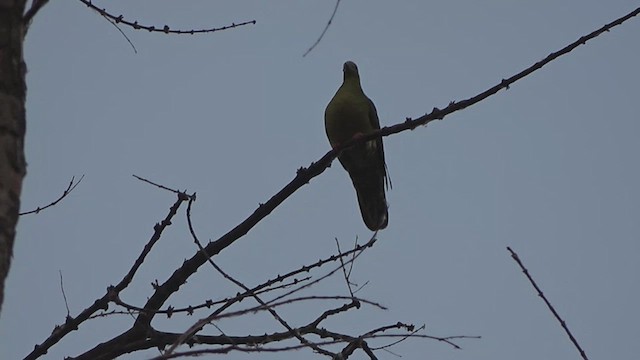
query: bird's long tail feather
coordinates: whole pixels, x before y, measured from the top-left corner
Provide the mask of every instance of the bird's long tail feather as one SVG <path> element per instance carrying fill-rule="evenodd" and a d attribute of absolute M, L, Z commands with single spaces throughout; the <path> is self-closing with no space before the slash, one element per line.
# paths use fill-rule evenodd
<path fill-rule="evenodd" d="M 359 205 L 362 217 L 367 227 L 372 231 L 384 229 L 388 223 L 388 212 L 383 178 L 378 173 L 363 172 L 355 176 L 351 176 L 354 187 L 356 191 Z"/>

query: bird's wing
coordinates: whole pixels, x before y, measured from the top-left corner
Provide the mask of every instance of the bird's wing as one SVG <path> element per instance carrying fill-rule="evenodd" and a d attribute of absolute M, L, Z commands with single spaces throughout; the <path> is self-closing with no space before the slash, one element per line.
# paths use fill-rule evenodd
<path fill-rule="evenodd" d="M 387 188 L 391 188 L 391 180 L 389 176 L 388 171 L 386 164 L 384 152 L 384 147 L 382 139 L 383 138 L 375 139 L 376 143 L 376 155 L 380 165 L 380 171 L 383 175 L 385 180 L 385 184 Z M 372 100 L 367 97 L 368 102 L 369 106 L 369 120 L 373 130 L 380 130 L 380 124 L 376 108 Z"/>

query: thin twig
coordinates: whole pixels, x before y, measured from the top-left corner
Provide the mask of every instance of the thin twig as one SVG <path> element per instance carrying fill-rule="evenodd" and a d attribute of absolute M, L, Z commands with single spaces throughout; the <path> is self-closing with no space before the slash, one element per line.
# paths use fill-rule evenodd
<path fill-rule="evenodd" d="M 186 191 L 181 191 L 170 188 L 141 177 L 134 174 L 132 174 L 133 177 L 143 182 L 145 182 L 152 185 L 164 190 L 172 192 L 179 195 L 180 196 L 184 196 L 186 197 L 185 201 L 187 199 L 191 200 L 192 198 L 195 202 L 196 196 L 196 194 L 190 195 L 187 194 Z"/>
<path fill-rule="evenodd" d="M 198 239 L 192 224 L 190 213 L 193 200 L 189 200 L 187 211 L 187 218 L 190 232 L 194 241 L 200 250 L 206 257 L 208 262 L 225 278 L 241 288 L 259 303 L 263 307 L 283 326 L 295 337 L 300 341 L 300 343 L 309 347 L 321 354 L 332 356 L 335 354 L 323 349 L 306 339 L 287 323 L 275 310 L 275 306 L 268 305 L 254 292 L 241 282 L 228 274 L 215 264 Z M 169 349 L 165 351 L 165 354 L 170 354 L 187 339 L 196 334 L 202 327 L 213 319 L 207 318 L 198 322 L 186 332 L 184 339 L 180 339 L 173 344 Z"/>
<path fill-rule="evenodd" d="M 70 318 L 70 310 L 68 304 L 67 298 L 64 289 L 62 272 L 59 269 L 60 286 L 64 301 L 67 313 L 67 318 Z"/>
<path fill-rule="evenodd" d="M 136 48 L 130 39 L 120 28 L 115 21 L 108 17 L 104 15 L 103 14 L 103 18 L 115 27 L 120 33 L 128 42 L 132 48 L 135 54 L 137 54 L 137 50 Z"/>
<path fill-rule="evenodd" d="M 82 175 L 80 179 L 74 184 L 75 178 L 73 176 L 68 186 L 60 197 L 51 203 L 43 207 L 38 207 L 34 210 L 29 211 L 25 212 L 19 213 L 20 216 L 31 214 L 37 214 L 41 211 L 50 207 L 54 206 L 63 199 L 77 187 L 83 179 L 85 175 Z"/>
<path fill-rule="evenodd" d="M 238 302 L 249 295 L 242 293 L 232 297 L 228 297 L 220 300 L 214 301 L 210 299 L 201 304 L 186 306 L 188 307 L 176 308 L 170 306 L 166 309 L 152 311 L 125 302 L 118 298 L 113 300 L 115 304 L 123 307 L 129 311 L 124 313 L 134 312 L 139 313 L 144 312 L 158 314 L 166 314 L 169 318 L 175 314 L 184 313 L 188 315 L 193 315 L 197 310 L 204 309 L 209 309 L 216 305 L 225 304 L 229 302 L 233 303 Z M 259 290 L 255 290 L 254 293 L 259 294 L 267 293 L 287 288 L 310 279 L 310 277 L 306 277 L 299 279 L 294 279 L 290 282 L 284 283 L 280 285 L 261 289 Z"/>
<path fill-rule="evenodd" d="M 456 349 L 460 349 L 462 348 L 451 340 L 460 339 L 481 339 L 481 336 L 471 336 L 463 335 L 455 336 L 439 337 L 430 335 L 420 334 L 412 334 L 411 337 L 414 338 L 421 338 L 430 339 L 445 343 L 451 346 Z M 378 335 L 373 335 L 369 337 L 373 338 L 404 338 L 407 334 L 382 334 Z"/>
<path fill-rule="evenodd" d="M 412 327 L 407 327 L 405 326 L 409 332 L 407 335 L 397 340 L 385 345 L 379 347 L 373 348 L 373 350 L 386 349 L 393 346 L 397 345 L 397 344 L 402 342 L 416 334 L 418 332 L 422 330 L 426 329 L 426 325 L 423 324 L 422 326 L 416 329 Z M 400 324 L 402 323 L 397 323 Z"/>
<path fill-rule="evenodd" d="M 589 360 L 585 352 L 581 347 L 569 329 L 565 322 L 560 316 L 556 310 L 550 302 L 543 293 L 521 261 L 519 257 L 516 252 L 509 247 L 506 249 L 511 253 L 511 257 L 514 259 L 537 292 L 538 294 L 543 300 L 549 309 L 558 321 L 584 360 Z"/>
<path fill-rule="evenodd" d="M 224 319 L 237 317 L 248 314 L 267 311 L 271 308 L 277 308 L 296 303 L 323 300 L 349 300 L 352 302 L 342 307 L 353 308 L 351 307 L 359 308 L 361 304 L 365 304 L 381 310 L 387 310 L 387 308 L 380 304 L 363 298 L 335 295 L 336 296 L 302 296 L 279 301 L 275 302 L 271 301 L 262 306 L 262 304 L 244 309 L 217 315 L 213 317 L 207 317 L 208 321 L 215 320 Z M 333 315 L 337 313 L 329 313 L 327 315 Z M 340 308 L 340 311 L 344 311 L 344 308 Z"/>
<path fill-rule="evenodd" d="M 167 25 L 160 27 L 141 25 L 136 21 L 132 22 L 124 19 L 123 15 L 116 16 L 110 13 L 103 8 L 100 8 L 92 4 L 91 0 L 79 0 L 87 6 L 97 12 L 101 15 L 112 20 L 116 23 L 122 23 L 136 30 L 146 30 L 150 32 L 169 34 L 189 34 L 189 35 L 215 32 L 234 28 L 252 24 L 256 24 L 256 20 L 247 21 L 239 23 L 233 23 L 230 25 L 214 28 L 205 29 L 179 30 L 173 30 Z"/>
<path fill-rule="evenodd" d="M 318 38 L 315 42 L 303 55 L 303 57 L 305 57 L 317 46 L 324 36 L 331 24 L 336 14 L 341 0 L 336 0 L 336 3 L 332 13 L 325 27 Z"/>
<path fill-rule="evenodd" d="M 319 278 L 309 282 L 273 299 L 269 302 L 271 303 L 287 297 L 306 288 L 310 287 L 317 283 L 318 283 L 327 278 L 330 277 L 342 268 L 342 264 L 331 271 Z M 355 256 L 351 259 L 347 261 L 347 264 L 356 260 L 367 248 L 372 247 L 376 240 L 375 236 L 376 232 L 367 243 L 366 242 L 363 246 L 348 252 L 343 253 L 343 255 L 353 252 L 355 253 Z"/>
<path fill-rule="evenodd" d="M 283 333 L 275 333 L 261 336 L 254 336 L 236 337 L 233 339 L 236 344 L 223 347 L 210 348 L 199 350 L 192 350 L 174 353 L 166 357 L 160 356 L 156 357 L 150 360 L 157 360 L 190 357 L 193 357 L 208 354 L 226 354 L 233 351 L 249 353 L 256 353 L 263 352 L 267 353 L 291 351 L 305 348 L 304 345 L 299 344 L 288 346 L 275 347 L 257 346 L 258 344 L 265 345 L 260 340 L 268 340 L 279 341 L 288 339 L 287 334 Z M 343 343 L 347 338 L 353 341 L 354 337 L 332 333 L 323 332 L 316 329 L 308 329 L 307 326 L 300 328 L 301 333 L 305 331 L 327 336 L 332 338 L 332 340 L 320 341 L 316 342 L 317 345 L 329 345 Z M 430 339 L 447 343 L 457 349 L 461 348 L 447 339 L 478 339 L 478 336 L 453 336 L 445 338 L 440 338 L 426 335 L 414 334 L 410 337 L 417 338 Z M 211 336 L 203 335 L 198 337 L 200 344 L 205 344 L 226 345 L 218 341 L 222 338 Z M 409 334 L 382 334 L 363 337 L 369 339 L 406 337 Z M 213 341 L 206 342 L 207 339 L 212 339 Z M 162 335 L 169 335 L 166 332 Z M 179 334 L 173 334 L 174 337 Z"/>
<path fill-rule="evenodd" d="M 340 256 L 341 267 L 342 269 L 343 275 L 351 297 L 354 297 L 354 293 L 351 287 L 351 284 L 349 276 L 347 273 L 346 266 L 342 257 L 343 256 Z M 338 238 L 336 237 L 335 239 L 338 251 L 338 255 L 342 255 Z M 351 262 L 351 265 L 353 265 L 353 262 Z M 350 275 L 350 270 L 349 273 Z"/>

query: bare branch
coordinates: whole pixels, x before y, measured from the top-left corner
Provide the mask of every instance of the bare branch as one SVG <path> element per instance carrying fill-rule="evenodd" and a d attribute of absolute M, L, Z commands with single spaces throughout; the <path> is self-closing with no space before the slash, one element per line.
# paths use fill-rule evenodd
<path fill-rule="evenodd" d="M 85 309 L 75 318 L 68 317 L 63 325 L 55 327 L 51 335 L 40 344 L 35 346 L 32 352 L 25 357 L 25 360 L 33 360 L 47 353 L 48 349 L 57 343 L 65 336 L 72 331 L 77 330 L 79 325 L 85 321 L 91 316 L 100 310 L 107 310 L 109 302 L 117 298 L 120 291 L 127 287 L 132 280 L 137 270 L 141 265 L 154 244 L 158 241 L 164 229 L 171 224 L 171 220 L 175 215 L 180 205 L 187 199 L 186 195 L 178 195 L 178 198 L 170 209 L 168 214 L 162 222 L 155 225 L 153 235 L 132 267 L 122 280 L 115 286 L 109 286 L 105 295 L 98 299 L 91 305 Z"/>
<path fill-rule="evenodd" d="M 343 268 L 342 262 L 341 265 L 319 278 L 309 282 L 273 299 L 270 303 L 273 303 L 279 300 L 287 297 L 306 288 L 310 287 L 333 275 L 341 269 Z M 342 256 L 352 253 L 356 254 L 352 259 L 348 260 L 347 264 L 352 262 L 365 250 L 369 247 L 373 246 L 376 240 L 375 236 L 376 232 L 369 241 L 361 247 L 357 247 L 353 250 L 348 252 L 343 253 Z M 341 258 L 341 256 L 337 257 Z"/>
<path fill-rule="evenodd" d="M 25 31 L 25 35 L 28 30 L 33 19 L 38 12 L 40 10 L 46 5 L 49 0 L 33 0 L 30 8 L 25 14 L 23 18 L 23 20 Z"/>
<path fill-rule="evenodd" d="M 115 27 L 119 32 L 128 42 L 132 48 L 135 54 L 137 54 L 137 50 L 135 46 L 128 36 L 127 36 L 114 20 L 110 19 L 109 17 L 103 16 L 103 18 Z"/>
<path fill-rule="evenodd" d="M 267 353 L 291 351 L 305 348 L 304 345 L 281 346 L 277 347 L 273 346 L 267 347 L 263 345 L 292 338 L 287 332 L 254 336 L 230 337 L 199 335 L 197 344 L 226 345 L 218 348 L 177 352 L 165 357 L 159 355 L 151 360 L 157 360 L 196 356 L 208 354 L 226 354 L 234 351 L 250 353 L 256 353 L 263 352 Z M 373 335 L 362 337 L 369 339 L 406 337 L 410 335 L 415 338 L 429 339 L 446 342 L 456 348 L 461 348 L 453 343 L 449 340 L 456 339 L 478 339 L 478 336 L 454 336 L 442 338 L 419 334 L 391 334 L 389 335 Z M 321 346 L 343 343 L 348 338 L 353 340 L 355 338 L 344 335 L 335 333 L 328 334 L 318 329 L 303 327 L 299 328 L 300 333 L 315 333 L 326 338 L 332 338 L 332 340 L 320 341 L 314 343 Z M 164 337 L 176 337 L 181 334 L 159 333 Z M 154 343 L 153 347 L 163 346 L 162 344 Z M 371 352 L 377 349 L 370 348 Z"/>
<path fill-rule="evenodd" d="M 340 257 L 341 266 L 344 278 L 349 292 L 352 298 L 354 296 L 354 292 L 352 291 L 350 277 L 351 270 L 354 263 L 353 261 L 351 262 L 349 271 L 347 273 L 346 266 L 342 257 Z M 337 238 L 335 238 L 338 251 L 338 254 L 341 255 L 342 253 L 340 248 L 340 244 Z"/>
<path fill-rule="evenodd" d="M 589 360 L 585 352 L 581 347 L 569 329 L 565 322 L 560 316 L 553 306 L 544 294 L 523 264 L 520 259 L 516 252 L 509 247 L 506 249 L 511 253 L 511 257 L 514 259 L 521 269 L 538 294 L 543 300 L 556 319 L 557 319 L 562 327 L 569 337 L 571 341 L 578 351 L 584 360 Z"/>
<path fill-rule="evenodd" d="M 336 3 L 332 13 L 325 27 L 316 41 L 312 45 L 303 55 L 303 57 L 305 57 L 317 46 L 324 36 L 331 24 L 336 14 L 341 0 L 336 0 Z"/>
<path fill-rule="evenodd" d="M 100 8 L 92 4 L 91 0 L 78 0 L 80 1 L 90 8 L 94 10 L 104 17 L 112 20 L 117 24 L 124 24 L 136 30 L 146 30 L 150 32 L 169 34 L 188 34 L 192 35 L 195 34 L 210 33 L 239 27 L 251 24 L 256 24 L 256 20 L 247 21 L 239 23 L 233 23 L 230 25 L 220 27 L 204 29 L 178 30 L 173 30 L 167 25 L 160 27 L 141 25 L 137 21 L 131 22 L 123 18 L 123 15 L 115 16 L 108 12 L 104 8 Z"/>
<path fill-rule="evenodd" d="M 74 184 L 75 180 L 75 176 L 74 178 L 73 176 L 68 186 L 64 191 L 62 195 L 51 203 L 43 207 L 38 207 L 34 210 L 29 211 L 25 212 L 19 213 L 20 216 L 25 215 L 32 214 L 36 214 L 43 210 L 54 206 L 63 199 L 76 188 L 76 186 L 80 184 L 84 177 L 84 175 L 82 175 L 80 179 Z"/>
<path fill-rule="evenodd" d="M 347 141 L 328 153 L 319 161 L 312 165 L 324 164 L 328 161 L 329 163 L 342 151 L 358 144 L 362 144 L 376 138 L 387 136 L 408 130 L 412 130 L 420 126 L 425 126 L 433 120 L 441 120 L 446 116 L 476 104 L 494 95 L 499 91 L 503 89 L 508 89 L 513 84 L 540 69 L 560 57 L 568 54 L 581 45 L 585 45 L 587 41 L 591 40 L 632 18 L 640 14 L 640 8 L 637 8 L 631 12 L 582 37 L 559 50 L 550 54 L 545 58 L 535 63 L 518 73 L 506 79 L 503 79 L 497 84 L 483 92 L 472 97 L 458 102 L 452 100 L 448 106 L 443 109 L 434 108 L 431 112 L 416 119 L 407 118 L 405 122 L 390 126 Z M 312 170 L 313 166 L 308 169 L 303 169 L 315 174 L 311 177 L 316 177 L 317 168 Z M 325 170 L 323 168 L 320 173 Z"/>
<path fill-rule="evenodd" d="M 242 293 L 232 297 L 228 297 L 220 300 L 214 301 L 210 299 L 201 304 L 178 308 L 174 308 L 170 306 L 166 309 L 154 311 L 154 314 L 164 314 L 170 317 L 176 314 L 183 313 L 189 315 L 193 315 L 197 310 L 204 309 L 209 309 L 215 305 L 221 305 L 229 302 L 234 303 L 238 302 L 249 295 Z M 277 286 L 259 289 L 254 292 L 257 294 L 263 294 L 287 288 L 310 279 L 310 277 L 305 277 L 300 279 L 296 278 L 289 282 Z M 113 299 L 114 304 L 121 306 L 129 311 L 123 312 L 112 312 L 115 314 L 129 314 L 132 312 L 149 312 L 145 309 L 125 302 L 119 298 Z M 91 316 L 94 317 L 102 317 L 105 315 L 101 314 L 100 316 Z"/>
<path fill-rule="evenodd" d="M 361 298 L 353 298 L 346 296 L 334 295 L 336 296 L 303 296 L 279 301 L 275 302 L 273 301 L 266 304 L 240 310 L 219 315 L 212 319 L 219 320 L 219 319 L 235 317 L 251 313 L 256 313 L 262 311 L 268 311 L 269 308 L 274 308 L 286 305 L 305 301 L 324 300 L 351 300 L 351 303 L 337 309 L 325 311 L 319 318 L 318 322 L 319 322 L 325 319 L 329 316 L 334 315 L 352 308 L 359 308 L 361 303 L 367 304 L 382 310 L 387 310 L 387 308 L 378 303 Z"/>
<path fill-rule="evenodd" d="M 405 328 L 409 333 L 398 340 L 385 345 L 379 347 L 373 348 L 373 350 L 386 349 L 404 341 L 414 335 L 418 332 L 426 329 L 426 325 L 423 325 L 417 329 L 412 325 L 403 324 L 399 322 L 394 328 Z M 387 328 L 383 329 L 379 331 L 376 330 L 371 333 L 373 334 L 385 331 Z M 454 344 L 454 348 L 458 346 Z"/>
<path fill-rule="evenodd" d="M 333 355 L 333 353 L 329 352 L 310 342 L 301 335 L 286 322 L 275 310 L 275 306 L 271 305 L 268 306 L 257 294 L 252 291 L 245 285 L 228 274 L 215 264 L 202 246 L 196 235 L 192 225 L 190 214 L 191 207 L 193 200 L 188 203 L 187 216 L 190 232 L 194 241 L 207 258 L 208 262 L 221 274 L 227 279 L 242 289 L 252 297 L 263 307 L 283 326 L 303 344 L 324 355 Z M 169 349 L 165 351 L 165 354 L 170 354 L 187 339 L 196 334 L 205 324 L 209 323 L 212 319 L 207 318 L 198 322 L 184 334 L 184 337 L 177 340 Z"/>
<path fill-rule="evenodd" d="M 132 176 L 141 181 L 150 184 L 159 188 L 180 195 L 178 196 L 183 196 L 190 200 L 192 199 L 195 201 L 196 197 L 195 192 L 193 195 L 189 195 L 184 191 L 175 190 L 160 184 L 154 182 L 142 177 L 132 174 Z"/>
<path fill-rule="evenodd" d="M 60 286 L 64 301 L 67 313 L 67 319 L 71 317 L 67 299 L 64 289 L 62 272 L 59 269 Z"/>
<path fill-rule="evenodd" d="M 412 333 L 410 337 L 413 338 L 422 338 L 434 340 L 445 343 L 451 346 L 456 349 L 461 349 L 461 347 L 453 342 L 453 340 L 460 339 L 481 339 L 481 336 L 473 336 L 461 335 L 455 336 L 439 337 L 430 335 L 420 334 L 414 334 Z M 369 337 L 373 338 L 405 338 L 408 334 L 384 334 L 380 335 L 373 335 Z"/>

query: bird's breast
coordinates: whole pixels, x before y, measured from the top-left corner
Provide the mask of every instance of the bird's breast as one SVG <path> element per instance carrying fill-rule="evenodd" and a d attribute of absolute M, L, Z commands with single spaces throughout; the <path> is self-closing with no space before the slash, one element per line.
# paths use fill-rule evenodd
<path fill-rule="evenodd" d="M 369 120 L 369 111 L 368 104 L 358 101 L 348 98 L 350 97 L 342 98 L 337 95 L 329 104 L 325 112 L 325 125 L 328 138 L 333 146 L 338 145 L 350 139 L 355 135 L 359 133 L 364 134 L 368 133 L 373 130 Z"/>

